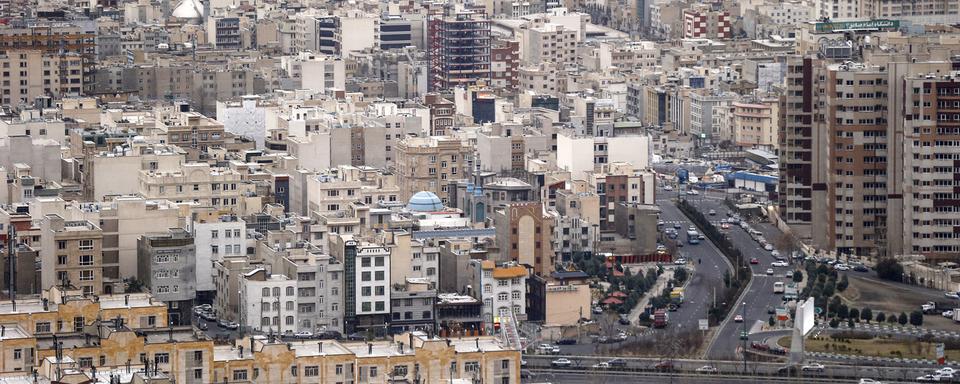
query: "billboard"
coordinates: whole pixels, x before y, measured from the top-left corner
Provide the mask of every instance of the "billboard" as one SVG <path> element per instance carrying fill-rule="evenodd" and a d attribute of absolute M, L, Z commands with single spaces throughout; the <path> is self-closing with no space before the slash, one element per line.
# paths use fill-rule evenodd
<path fill-rule="evenodd" d="M 800 331 L 801 335 L 805 335 L 811 331 L 815 324 L 815 304 L 813 298 L 809 298 L 797 306 L 795 320 L 795 328 Z"/>
<path fill-rule="evenodd" d="M 815 24 L 815 29 L 817 33 L 828 33 L 848 31 L 863 31 L 886 30 L 898 30 L 900 26 L 900 21 L 898 20 L 876 19 L 878 20 L 855 21 L 821 22 Z"/>

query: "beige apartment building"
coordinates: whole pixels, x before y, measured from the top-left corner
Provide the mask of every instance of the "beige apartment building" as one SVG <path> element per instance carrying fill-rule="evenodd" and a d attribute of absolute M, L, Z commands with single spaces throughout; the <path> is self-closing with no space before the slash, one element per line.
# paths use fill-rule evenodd
<path fill-rule="evenodd" d="M 187 151 L 187 158 L 194 161 L 199 160 L 201 153 L 207 152 L 209 148 L 224 147 L 224 125 L 216 120 L 207 117 L 197 112 L 190 112 L 182 111 L 163 119 L 161 127 L 166 133 L 166 143 L 181 147 Z"/>
<path fill-rule="evenodd" d="M 59 285 L 67 285 L 79 288 L 85 294 L 103 294 L 103 258 L 102 251 L 103 231 L 95 224 L 86 220 L 66 220 L 58 214 L 49 214 L 42 218 L 41 227 L 41 289 L 47 289 Z"/>
<path fill-rule="evenodd" d="M 181 166 L 177 171 L 156 171 L 142 170 L 139 174 L 139 194 L 148 199 L 164 199 L 179 203 L 193 203 L 202 206 L 211 207 L 238 214 L 253 211 L 259 211 L 260 205 L 260 197 L 255 196 L 256 186 L 252 183 L 244 179 L 243 175 L 237 170 L 213 167 L 205 163 L 188 163 Z"/>
<path fill-rule="evenodd" d="M 3 105 L 18 107 L 32 104 L 37 97 L 46 96 L 56 99 L 69 95 L 80 95 L 83 88 L 83 64 L 82 57 L 78 54 L 65 53 L 61 54 L 36 50 L 7 50 L 6 54 L 0 55 L 0 99 Z"/>
<path fill-rule="evenodd" d="M 399 142 L 397 146 L 397 180 L 400 187 L 400 201 L 407 201 L 414 194 L 420 191 L 428 191 L 436 193 L 445 204 L 449 199 L 448 184 L 464 177 L 465 170 L 469 165 L 468 157 L 472 149 L 457 138 L 439 137 L 425 137 L 407 138 Z"/>
<path fill-rule="evenodd" d="M 761 148 L 773 150 L 777 147 L 777 141 L 779 118 L 779 107 L 776 99 L 768 102 L 762 101 L 749 103 L 743 102 L 732 102 L 733 118 L 733 131 L 735 144 L 743 148 Z"/>
<path fill-rule="evenodd" d="M 576 46 L 578 38 L 578 31 L 565 28 L 561 24 L 546 23 L 523 30 L 523 42 L 520 46 L 523 62 L 535 64 L 545 62 L 553 63 L 559 66 L 573 63 L 576 58 Z"/>

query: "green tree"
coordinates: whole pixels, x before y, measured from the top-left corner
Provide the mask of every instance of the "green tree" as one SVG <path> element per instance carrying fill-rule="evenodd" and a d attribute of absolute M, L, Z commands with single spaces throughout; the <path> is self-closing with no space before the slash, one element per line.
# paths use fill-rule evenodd
<path fill-rule="evenodd" d="M 886 258 L 877 263 L 875 268 L 879 277 L 883 279 L 901 282 L 903 281 L 903 277 L 904 271 L 902 265 L 897 262 L 894 258 Z"/>
<path fill-rule="evenodd" d="M 879 323 L 885 322 L 886 321 L 886 317 L 885 313 L 881 312 L 878 312 L 876 316 L 876 321 Z"/>
<path fill-rule="evenodd" d="M 923 313 L 918 310 L 916 311 L 911 312 L 909 320 L 910 324 L 915 326 L 918 327 L 922 326 L 923 322 Z"/>
<path fill-rule="evenodd" d="M 848 277 L 845 273 L 839 282 L 836 287 L 837 292 L 842 292 L 846 289 L 847 289 L 849 285 Z"/>
<path fill-rule="evenodd" d="M 853 308 L 849 310 L 849 317 L 850 321 L 859 320 L 860 315 L 860 311 L 856 308 Z"/>
<path fill-rule="evenodd" d="M 902 311 L 898 318 L 898 323 L 901 325 L 906 325 L 908 322 L 908 316 L 904 313 Z"/>
<path fill-rule="evenodd" d="M 847 324 L 848 328 L 854 328 L 854 321 L 852 317 L 847 319 Z"/>
<path fill-rule="evenodd" d="M 845 319 L 849 317 L 849 309 L 847 305 L 845 304 L 841 304 L 838 309 L 837 316 L 842 319 Z"/>
<path fill-rule="evenodd" d="M 839 326 L 839 322 L 837 318 L 832 318 L 829 322 L 829 326 L 832 328 L 836 328 Z"/>
<path fill-rule="evenodd" d="M 830 301 L 829 305 L 828 306 L 828 312 L 836 314 L 838 311 L 842 303 L 840 298 L 838 296 L 834 296 Z"/>
<path fill-rule="evenodd" d="M 803 273 L 799 269 L 795 271 L 792 278 L 795 283 L 799 283 L 803 281 Z"/>
<path fill-rule="evenodd" d="M 887 318 L 888 323 L 895 324 L 893 323 L 898 323 L 899 319 L 897 315 L 894 313 L 895 314 L 890 314 Z"/>
<path fill-rule="evenodd" d="M 868 323 L 870 323 L 873 319 L 873 315 L 872 310 L 868 307 L 866 307 L 862 309 L 860 316 L 860 318 Z"/>
<path fill-rule="evenodd" d="M 769 316 L 768 321 L 768 325 L 772 327 L 776 324 L 776 322 L 773 316 Z"/>
<path fill-rule="evenodd" d="M 678 285 L 681 284 L 686 281 L 686 280 L 688 276 L 688 272 L 686 268 L 680 267 L 674 271 L 674 278 L 677 282 Z"/>

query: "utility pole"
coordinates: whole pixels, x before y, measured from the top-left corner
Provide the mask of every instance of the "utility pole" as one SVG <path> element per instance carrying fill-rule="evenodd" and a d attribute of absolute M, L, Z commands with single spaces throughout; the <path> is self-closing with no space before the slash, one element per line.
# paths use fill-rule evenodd
<path fill-rule="evenodd" d="M 742 349 L 741 353 L 743 358 L 743 373 L 746 374 L 747 370 L 747 337 L 746 339 L 747 333 L 746 326 L 747 322 L 746 317 L 746 302 L 742 302 L 742 315 L 744 319 L 742 328 L 743 328 L 741 337 L 742 345 Z"/>

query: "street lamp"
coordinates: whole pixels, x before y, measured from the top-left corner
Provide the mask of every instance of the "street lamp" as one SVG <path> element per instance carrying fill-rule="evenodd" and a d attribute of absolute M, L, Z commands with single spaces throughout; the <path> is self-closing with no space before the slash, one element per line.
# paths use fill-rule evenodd
<path fill-rule="evenodd" d="M 743 328 L 741 337 L 742 343 L 742 351 L 741 351 L 743 358 L 743 369 L 744 375 L 747 371 L 747 333 L 746 326 L 747 322 L 746 317 L 746 302 L 743 302 L 742 305 Z"/>

